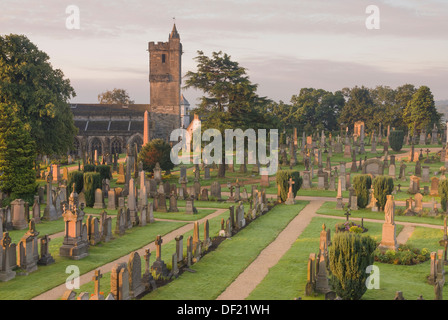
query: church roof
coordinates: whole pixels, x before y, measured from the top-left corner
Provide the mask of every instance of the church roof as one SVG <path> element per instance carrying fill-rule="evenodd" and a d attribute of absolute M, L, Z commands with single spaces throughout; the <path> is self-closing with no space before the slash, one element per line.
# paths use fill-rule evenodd
<path fill-rule="evenodd" d="M 143 117 L 144 111 L 149 110 L 150 104 L 131 104 L 126 106 L 115 104 L 70 104 L 71 110 L 75 118 L 78 116 L 94 116 L 99 115 L 106 116 L 136 116 Z"/>

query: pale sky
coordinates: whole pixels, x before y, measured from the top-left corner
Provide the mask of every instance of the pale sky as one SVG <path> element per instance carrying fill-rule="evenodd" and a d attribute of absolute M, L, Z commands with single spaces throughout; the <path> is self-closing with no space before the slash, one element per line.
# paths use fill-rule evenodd
<path fill-rule="evenodd" d="M 47 53 L 53 66 L 62 70 L 66 78 L 69 78 L 77 94 L 72 103 L 98 103 L 97 94 L 115 88 L 125 88 L 136 103 L 149 103 L 149 64 L 147 46 L 150 41 L 167 41 L 172 27 L 174 17 L 184 50 L 182 58 L 183 74 L 196 68 L 194 58 L 201 49 L 207 56 L 216 51 L 223 51 L 248 70 L 251 81 L 258 84 L 258 93 L 274 100 L 287 102 L 304 87 L 321 88 L 333 92 L 345 87 L 386 85 L 394 88 L 407 83 L 430 86 L 436 100 L 448 100 L 448 0 L 237 0 L 190 0 L 186 1 L 174 0 L 41 0 L 0 0 L 0 31 L 2 35 L 11 33 L 24 34 L 42 50 Z M 367 30 L 366 20 L 372 13 L 365 10 L 371 4 L 379 9 L 380 29 Z M 79 8 L 79 29 L 68 29 L 65 22 L 70 15 L 66 10 L 71 4 Z M 189 90 L 183 93 L 193 107 L 200 92 Z"/>

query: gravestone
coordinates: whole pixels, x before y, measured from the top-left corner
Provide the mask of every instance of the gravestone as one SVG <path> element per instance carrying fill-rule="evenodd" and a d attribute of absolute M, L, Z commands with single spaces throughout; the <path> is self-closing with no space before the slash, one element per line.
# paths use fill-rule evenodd
<path fill-rule="evenodd" d="M 194 199 L 195 198 L 191 197 L 190 198 L 186 200 L 186 204 L 185 211 L 186 214 L 197 214 L 198 212 L 196 208 L 195 206 L 194 208 Z"/>
<path fill-rule="evenodd" d="M 16 264 L 15 255 L 16 245 L 12 243 L 11 238 L 8 232 L 3 232 L 3 236 L 0 242 L 0 281 L 6 282 L 16 277 L 16 272 L 12 270 Z"/>
<path fill-rule="evenodd" d="M 344 209 L 344 207 L 342 195 L 342 180 L 340 179 L 338 179 L 337 200 L 336 209 L 340 210 L 343 209 Z"/>
<path fill-rule="evenodd" d="M 383 175 L 384 169 L 384 164 L 381 160 L 377 159 L 367 159 L 363 164 L 362 173 L 365 174 L 371 174 L 374 178 L 378 175 Z"/>
<path fill-rule="evenodd" d="M 302 174 L 303 181 L 302 186 L 303 189 L 311 189 L 312 185 L 310 174 L 310 172 L 308 171 L 303 171 Z"/>
<path fill-rule="evenodd" d="M 397 251 L 398 245 L 396 238 L 396 226 L 394 221 L 395 209 L 395 204 L 394 199 L 392 195 L 387 195 L 387 200 L 384 208 L 385 216 L 385 223 L 383 224 L 382 235 L 382 239 L 379 248 L 382 251 L 390 250 Z"/>
<path fill-rule="evenodd" d="M 403 163 L 400 166 L 400 170 L 399 179 L 402 181 L 406 181 L 406 174 L 405 170 L 407 166 Z"/>
<path fill-rule="evenodd" d="M 429 183 L 430 181 L 429 172 L 430 174 L 429 167 L 430 166 L 423 166 L 422 169 L 422 182 L 425 183 Z"/>
<path fill-rule="evenodd" d="M 411 176 L 410 179 L 410 185 L 408 191 L 409 193 L 414 194 L 419 193 L 420 191 L 420 178 L 416 176 Z"/>
<path fill-rule="evenodd" d="M 156 183 L 158 183 L 162 181 L 162 177 L 161 172 L 162 171 L 159 163 L 157 161 L 155 168 L 153 169 L 154 177 L 154 181 L 155 179 Z"/>
<path fill-rule="evenodd" d="M 157 206 L 155 210 L 155 211 L 160 212 L 167 212 L 166 199 L 166 197 L 164 193 L 157 193 L 156 197 L 154 198 L 158 201 L 156 202 Z"/>
<path fill-rule="evenodd" d="M 86 222 L 88 235 L 89 244 L 93 246 L 97 245 L 100 241 L 101 237 L 99 229 L 99 219 L 95 217 L 95 218 L 90 215 L 89 215 Z"/>
<path fill-rule="evenodd" d="M 236 225 L 237 229 L 241 229 L 246 226 L 246 222 L 244 210 L 244 206 L 242 202 L 240 201 L 236 210 Z"/>
<path fill-rule="evenodd" d="M 140 295 L 145 291 L 145 287 L 142 281 L 142 277 L 141 260 L 140 255 L 136 252 L 132 252 L 129 258 L 128 264 L 129 282 L 129 293 L 131 298 L 136 298 Z"/>
<path fill-rule="evenodd" d="M 177 199 L 173 192 L 172 194 L 171 192 L 169 204 L 169 208 L 168 212 L 179 212 L 179 209 L 177 207 Z"/>
<path fill-rule="evenodd" d="M 208 193 L 208 189 L 204 188 L 204 190 L 203 188 L 201 192 L 201 196 L 200 200 L 203 201 L 209 201 Z"/>
<path fill-rule="evenodd" d="M 32 217 L 37 225 L 38 224 L 41 222 L 40 215 L 40 205 L 38 199 L 39 198 L 35 199 L 32 209 Z M 1 231 L 2 231 L 1 227 L 0 230 Z"/>
<path fill-rule="evenodd" d="M 95 202 L 93 208 L 96 209 L 104 209 L 103 194 L 102 190 L 99 188 L 98 187 L 95 191 Z"/>
<path fill-rule="evenodd" d="M 57 219 L 58 217 L 55 206 L 54 207 L 53 200 L 52 182 L 52 178 L 51 174 L 47 176 L 47 196 L 46 207 L 44 211 L 43 219 L 48 221 L 52 221 Z"/>
<path fill-rule="evenodd" d="M 127 266 L 125 262 L 123 263 L 116 263 L 113 267 L 111 271 L 110 280 L 110 292 L 114 297 L 115 300 L 130 300 L 129 285 L 129 274 Z"/>
<path fill-rule="evenodd" d="M 215 182 L 212 183 L 211 188 L 211 196 L 216 199 L 219 200 L 221 200 L 221 187 L 219 183 L 215 181 Z"/>
<path fill-rule="evenodd" d="M 153 203 L 149 202 L 148 205 L 147 218 L 147 222 L 152 223 L 156 222 L 155 221 L 153 211 Z"/>
<path fill-rule="evenodd" d="M 156 277 L 159 276 L 167 277 L 169 273 L 169 271 L 166 265 L 162 259 L 161 256 L 162 252 L 162 248 L 161 246 L 163 241 L 161 236 L 159 235 L 158 235 L 155 242 L 156 248 L 156 259 L 152 266 L 151 267 L 151 271 L 155 273 Z"/>
<path fill-rule="evenodd" d="M 121 236 L 125 234 L 126 226 L 126 219 L 125 215 L 124 208 L 120 208 L 119 207 L 118 212 L 116 219 L 116 225 L 114 233 Z"/>
<path fill-rule="evenodd" d="M 155 281 L 151 273 L 150 268 L 150 258 L 151 254 L 150 249 L 145 249 L 144 259 L 145 261 L 145 272 L 142 277 L 142 281 L 145 287 L 145 290 L 150 290 L 150 289 L 154 290 L 158 288 Z"/>
<path fill-rule="evenodd" d="M 388 175 L 393 178 L 395 179 L 396 173 L 395 173 L 396 171 L 395 164 L 390 164 L 388 170 Z"/>
<path fill-rule="evenodd" d="M 419 213 L 420 212 L 423 210 L 423 206 L 422 202 L 423 198 L 423 195 L 419 193 L 417 193 L 414 198 L 415 200 L 415 212 Z"/>
<path fill-rule="evenodd" d="M 55 261 L 51 254 L 50 255 L 49 246 L 50 238 L 48 234 L 41 238 L 40 239 L 40 258 L 37 262 L 38 265 L 49 265 L 55 262 Z"/>
<path fill-rule="evenodd" d="M 33 218 L 29 223 L 29 228 L 27 232 L 21 239 L 18 245 L 18 259 L 17 263 L 19 267 L 28 273 L 33 272 L 37 270 L 37 263 L 39 259 L 38 246 L 38 238 L 39 232 L 37 232 L 35 228 L 35 224 Z"/>
<path fill-rule="evenodd" d="M 11 202 L 11 209 L 12 223 L 13 229 L 19 230 L 26 229 L 28 225 L 25 209 L 25 201 L 21 199 L 17 199 Z"/>
<path fill-rule="evenodd" d="M 434 196 L 438 196 L 439 179 L 436 177 L 432 177 L 431 180 L 431 184 L 430 195 Z"/>
<path fill-rule="evenodd" d="M 112 189 L 108 191 L 108 196 L 107 209 L 110 210 L 116 210 L 117 205 L 117 201 L 115 189 Z"/>

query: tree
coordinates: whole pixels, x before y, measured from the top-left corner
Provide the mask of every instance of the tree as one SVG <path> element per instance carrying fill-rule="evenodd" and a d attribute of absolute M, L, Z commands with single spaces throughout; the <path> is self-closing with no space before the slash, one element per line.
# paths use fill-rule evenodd
<path fill-rule="evenodd" d="M 302 184 L 303 180 L 298 171 L 283 170 L 279 170 L 276 174 L 276 184 L 281 187 L 280 188 L 280 198 L 282 202 L 286 201 L 288 196 L 289 190 L 289 179 L 291 178 L 294 183 L 292 186 L 293 197 L 296 198 L 295 197 L 300 189 Z"/>
<path fill-rule="evenodd" d="M 259 128 L 265 128 L 269 118 L 264 110 L 268 108 L 271 101 L 265 97 L 259 97 L 256 92 L 257 88 L 257 84 L 252 84 L 246 73 L 246 69 L 240 66 L 238 62 L 232 61 L 230 56 L 221 52 L 213 52 L 211 57 L 206 56 L 202 51 L 198 51 L 198 55 L 195 59 L 198 63 L 197 68 L 197 72 L 188 71 L 185 77 L 186 78 L 184 88 L 193 88 L 201 90 L 205 94 L 201 98 L 196 113 L 200 115 L 202 120 L 202 132 L 208 129 L 216 129 L 224 136 L 225 129 L 233 129 L 238 128 L 244 130 L 250 128 L 255 130 Z M 218 177 L 225 177 L 225 153 L 222 151 L 222 162 L 219 166 Z"/>
<path fill-rule="evenodd" d="M 18 107 L 0 103 L 0 189 L 12 199 L 20 198 L 28 200 L 32 200 L 37 187 L 36 180 L 36 173 L 34 169 L 35 151 L 35 144 L 31 137 L 30 132 L 29 124 L 23 124 L 18 115 L 19 114 Z"/>
<path fill-rule="evenodd" d="M 431 127 L 435 124 L 438 126 L 441 118 L 441 115 L 437 112 L 433 96 L 429 87 L 425 86 L 421 86 L 413 95 L 411 101 L 409 101 L 403 113 L 403 120 L 407 125 L 412 135 L 416 133 Z"/>
<path fill-rule="evenodd" d="M 51 155 L 56 154 L 60 155 L 65 154 L 72 148 L 74 135 L 78 132 L 74 125 L 73 116 L 68 103 L 69 99 L 75 96 L 74 90 L 71 86 L 69 80 L 64 78 L 62 71 L 51 66 L 48 55 L 37 48 L 25 35 L 10 35 L 0 36 L 0 103 L 4 103 L 9 106 L 17 106 L 17 113 L 23 124 L 27 126 L 34 142 L 37 153 Z"/>
<path fill-rule="evenodd" d="M 371 131 L 375 128 L 374 119 L 374 103 L 369 89 L 362 86 L 361 88 L 357 87 L 357 86 L 351 89 L 345 88 L 342 91 L 345 96 L 347 100 L 342 110 L 338 120 L 341 126 L 346 127 L 353 128 L 355 122 L 360 121 L 364 121 L 367 131 Z"/>
<path fill-rule="evenodd" d="M 441 198 L 441 204 L 443 212 L 446 212 L 447 210 L 448 192 L 448 180 L 445 179 L 440 181 L 438 189 L 438 192 Z"/>
<path fill-rule="evenodd" d="M 109 90 L 102 93 L 98 95 L 98 100 L 100 104 L 118 104 L 125 105 L 134 104 L 134 101 L 130 99 L 130 95 L 125 91 L 127 90 L 114 88 L 112 91 Z"/>
<path fill-rule="evenodd" d="M 403 145 L 404 136 L 404 132 L 401 130 L 393 130 L 390 132 L 389 139 L 389 143 L 392 149 L 397 152 L 401 150 Z"/>
<path fill-rule="evenodd" d="M 344 300 L 359 300 L 367 289 L 366 283 L 367 277 L 366 268 L 374 263 L 374 252 L 376 248 L 376 243 L 374 239 L 368 236 L 350 232 L 338 232 L 333 239 L 332 244 L 329 248 L 329 264 L 331 273 L 330 280 L 331 285 L 336 294 Z"/>
<path fill-rule="evenodd" d="M 304 131 L 309 132 L 321 131 L 322 130 L 333 131 L 339 129 L 337 120 L 345 102 L 344 98 L 341 91 L 337 91 L 336 93 L 329 92 L 322 89 L 306 88 L 302 88 L 299 95 L 293 95 L 291 99 L 291 111 L 290 116 L 294 119 L 291 121 L 294 126 L 302 127 Z"/>
<path fill-rule="evenodd" d="M 361 174 L 363 175 L 358 175 L 353 178 L 353 185 L 357 199 L 357 203 L 358 207 L 363 208 L 367 206 L 369 199 L 369 191 L 371 187 L 372 181 L 371 176 L 366 174 L 365 175 Z"/>
<path fill-rule="evenodd" d="M 150 172 L 152 172 L 158 162 L 162 170 L 170 170 L 174 168 L 174 164 L 172 163 L 170 158 L 171 146 L 162 139 L 154 139 L 143 146 L 138 155 L 138 162 L 143 162 L 143 170 Z"/>
<path fill-rule="evenodd" d="M 379 210 L 384 210 L 385 205 L 387 201 L 387 195 L 393 194 L 392 193 L 394 186 L 393 178 L 386 176 L 380 175 L 376 177 L 375 177 L 373 181 L 374 195 L 377 200 L 377 206 L 381 209 Z"/>

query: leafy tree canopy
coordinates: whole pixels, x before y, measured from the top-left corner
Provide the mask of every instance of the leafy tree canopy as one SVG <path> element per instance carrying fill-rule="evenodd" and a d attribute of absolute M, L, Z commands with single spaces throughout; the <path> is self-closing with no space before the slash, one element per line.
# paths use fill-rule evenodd
<path fill-rule="evenodd" d="M 108 90 L 98 95 L 98 100 L 100 104 L 118 104 L 125 105 L 134 104 L 134 101 L 130 99 L 130 97 L 126 90 L 114 88 L 113 90 Z"/>
<path fill-rule="evenodd" d="M 41 51 L 24 35 L 9 34 L 11 35 L 0 36 L 0 103 L 4 103 L 10 106 L 16 105 L 18 114 L 23 123 L 29 125 L 31 136 L 36 145 L 36 149 L 39 154 L 65 154 L 73 145 L 73 138 L 78 129 L 74 126 L 72 111 L 71 113 L 68 102 L 70 98 L 75 96 L 75 92 L 68 79 L 65 79 L 61 70 L 53 68 L 49 61 L 49 57 L 45 52 Z"/>

